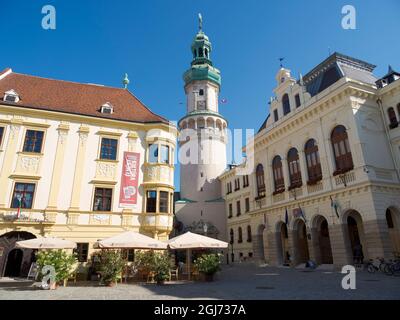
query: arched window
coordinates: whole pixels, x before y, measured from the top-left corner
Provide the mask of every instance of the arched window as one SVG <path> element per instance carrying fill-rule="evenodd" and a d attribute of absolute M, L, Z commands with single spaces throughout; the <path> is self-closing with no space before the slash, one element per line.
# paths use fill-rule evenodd
<path fill-rule="evenodd" d="M 233 229 L 230 229 L 230 243 L 233 244 L 234 242 L 234 233 Z"/>
<path fill-rule="evenodd" d="M 256 168 L 256 173 L 257 191 L 258 197 L 264 197 L 265 195 L 265 190 L 264 171 L 263 166 L 262 164 L 258 164 Z"/>
<path fill-rule="evenodd" d="M 205 57 L 208 58 L 208 49 L 206 48 L 204 49 L 205 53 Z"/>
<path fill-rule="evenodd" d="M 240 226 L 238 229 L 238 243 L 242 243 L 243 242 L 242 235 L 242 229 Z"/>
<path fill-rule="evenodd" d="M 204 94 L 204 89 L 200 89 L 199 92 L 199 96 L 203 96 Z"/>
<path fill-rule="evenodd" d="M 247 242 L 252 242 L 252 236 L 251 227 L 249 224 L 247 227 Z"/>
<path fill-rule="evenodd" d="M 275 156 L 272 162 L 273 171 L 274 183 L 275 189 L 274 194 L 276 194 L 284 191 L 285 187 L 284 186 L 284 180 L 282 168 L 282 164 L 281 157 L 279 156 Z"/>
<path fill-rule="evenodd" d="M 395 111 L 393 107 L 391 107 L 387 110 L 390 123 L 390 128 L 396 128 L 398 125 L 397 117 Z"/>
<path fill-rule="evenodd" d="M 288 164 L 290 181 L 290 185 L 289 190 L 295 188 L 300 187 L 302 184 L 301 172 L 300 168 L 299 157 L 298 152 L 296 148 L 292 148 L 288 151 L 287 160 Z"/>
<path fill-rule="evenodd" d="M 388 228 L 390 229 L 394 228 L 394 226 L 392 214 L 390 209 L 387 209 L 386 212 L 386 219 Z"/>
<path fill-rule="evenodd" d="M 284 115 L 288 114 L 290 111 L 290 104 L 288 94 L 284 94 L 282 98 L 282 102 L 283 112 Z"/>
<path fill-rule="evenodd" d="M 340 174 L 351 170 L 354 168 L 351 151 L 350 149 L 347 132 L 345 127 L 341 125 L 337 125 L 333 130 L 331 136 L 331 140 L 334 153 L 336 168 L 335 172 L 332 174 L 335 175 Z"/>
<path fill-rule="evenodd" d="M 198 53 L 199 57 L 203 57 L 203 48 L 199 48 L 198 51 Z"/>
<path fill-rule="evenodd" d="M 197 54 L 196 55 L 197 51 L 196 49 L 193 50 L 193 54 L 194 60 L 196 58 Z"/>
<path fill-rule="evenodd" d="M 308 179 L 309 179 L 308 184 L 312 184 L 322 179 L 322 173 L 319 155 L 318 146 L 317 147 L 316 142 L 314 139 L 310 139 L 306 142 L 304 151 L 305 153 L 306 161 L 307 165 Z"/>

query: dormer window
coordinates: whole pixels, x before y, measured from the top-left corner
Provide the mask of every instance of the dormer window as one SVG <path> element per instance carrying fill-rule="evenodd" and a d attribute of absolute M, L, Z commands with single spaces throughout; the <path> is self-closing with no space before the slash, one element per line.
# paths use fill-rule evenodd
<path fill-rule="evenodd" d="M 7 91 L 4 93 L 4 97 L 3 99 L 4 101 L 17 103 L 20 99 L 18 94 L 14 89 Z"/>
<path fill-rule="evenodd" d="M 113 112 L 113 106 L 109 103 L 107 102 L 106 104 L 102 105 L 101 109 L 101 113 L 108 114 L 112 114 Z"/>

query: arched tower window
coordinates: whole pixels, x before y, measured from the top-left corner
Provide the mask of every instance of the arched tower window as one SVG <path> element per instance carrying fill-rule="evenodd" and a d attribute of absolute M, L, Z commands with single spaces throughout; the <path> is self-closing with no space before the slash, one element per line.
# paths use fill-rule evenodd
<path fill-rule="evenodd" d="M 265 195 L 265 190 L 264 171 L 263 166 L 262 164 L 258 164 L 256 168 L 256 173 L 257 191 L 258 197 L 264 197 Z"/>
<path fill-rule="evenodd" d="M 284 94 L 282 98 L 282 102 L 283 112 L 284 115 L 288 114 L 290 111 L 290 104 L 288 94 Z"/>
<path fill-rule="evenodd" d="M 276 156 L 273 158 L 272 165 L 273 171 L 274 183 L 275 189 L 274 194 L 278 193 L 283 192 L 285 188 L 284 185 L 284 180 L 282 168 L 282 163 L 281 158 L 280 156 Z"/>
<path fill-rule="evenodd" d="M 288 151 L 287 160 L 289 169 L 290 185 L 289 190 L 295 188 L 300 187 L 302 184 L 301 172 L 300 168 L 299 157 L 298 152 L 296 148 L 292 148 Z"/>
<path fill-rule="evenodd" d="M 306 159 L 307 167 L 308 179 L 309 179 L 308 183 L 311 184 L 316 182 L 322 179 L 322 173 L 319 154 L 318 147 L 315 140 L 314 139 L 310 139 L 306 142 L 304 151 Z"/>
<path fill-rule="evenodd" d="M 391 107 L 387 110 L 390 123 L 390 128 L 394 128 L 398 126 L 397 116 L 396 115 L 395 111 L 393 107 Z"/>
<path fill-rule="evenodd" d="M 195 59 L 197 56 L 197 51 L 195 48 L 193 51 L 193 58 Z"/>
<path fill-rule="evenodd" d="M 207 48 L 204 49 L 205 55 L 205 56 L 208 60 L 209 56 L 209 52 Z"/>
<path fill-rule="evenodd" d="M 203 96 L 204 95 L 204 91 L 205 90 L 201 89 L 199 91 L 199 96 Z"/>
<path fill-rule="evenodd" d="M 198 53 L 199 57 L 203 57 L 203 48 L 200 47 L 198 50 Z"/>
<path fill-rule="evenodd" d="M 333 149 L 334 153 L 336 168 L 335 172 L 332 174 L 335 175 L 340 174 L 352 170 L 354 167 L 353 162 L 346 129 L 343 125 L 338 125 L 332 130 L 331 139 Z"/>
<path fill-rule="evenodd" d="M 388 228 L 390 229 L 394 228 L 394 226 L 392 214 L 390 209 L 386 209 L 386 219 Z"/>

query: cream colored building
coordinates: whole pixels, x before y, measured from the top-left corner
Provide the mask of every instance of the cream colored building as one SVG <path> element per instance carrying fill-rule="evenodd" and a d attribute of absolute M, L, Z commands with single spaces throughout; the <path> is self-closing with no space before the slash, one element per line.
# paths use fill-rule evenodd
<path fill-rule="evenodd" d="M 230 262 L 247 261 L 253 261 L 253 242 L 251 220 L 250 212 L 252 203 L 250 199 L 251 195 L 249 184 L 249 175 L 242 175 L 237 171 L 243 166 L 231 166 L 220 176 L 220 180 L 225 181 L 222 184 L 222 194 L 224 195 L 227 226 L 227 239 L 230 244 L 228 252 Z"/>
<path fill-rule="evenodd" d="M 400 185 L 399 181 L 400 145 L 400 129 L 398 125 L 400 114 L 400 75 L 392 70 L 379 81 L 372 73 L 375 66 L 360 60 L 335 53 L 298 80 L 293 77 L 288 69 L 281 68 L 276 75 L 277 84 L 270 102 L 270 113 L 251 143 L 246 146 L 247 162 L 250 171 L 250 219 L 253 232 L 253 248 L 255 258 L 273 265 L 289 264 L 295 266 L 304 263 L 310 259 L 320 264 L 339 266 L 352 263 L 362 255 L 364 260 L 377 257 L 392 258 L 394 253 L 400 252 Z M 223 185 L 234 179 L 234 175 L 228 172 L 219 177 Z M 223 193 L 226 200 L 231 198 L 223 188 Z M 228 226 L 233 224 L 228 220 Z"/>
<path fill-rule="evenodd" d="M 160 239 L 167 239 L 172 228 L 173 208 L 174 155 L 177 131 L 167 120 L 153 113 L 127 89 L 48 79 L 16 73 L 9 69 L 0 72 L 0 276 L 26 274 L 31 252 L 14 250 L 15 242 L 20 239 L 48 236 L 60 237 L 77 242 L 80 261 L 84 262 L 89 259 L 96 241 L 130 229 Z"/>

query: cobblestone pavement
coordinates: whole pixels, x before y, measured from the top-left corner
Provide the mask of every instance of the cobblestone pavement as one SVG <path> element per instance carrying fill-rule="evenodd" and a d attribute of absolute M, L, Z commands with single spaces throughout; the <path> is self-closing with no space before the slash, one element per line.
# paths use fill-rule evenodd
<path fill-rule="evenodd" d="M 0 299 L 7 300 L 24 299 L 28 300 L 33 299 L 63 300 L 67 299 L 80 300 L 94 299 L 98 300 L 111 299 L 248 299 L 288 299 L 292 300 L 301 299 L 400 299 L 400 277 L 388 276 L 380 273 L 370 274 L 364 271 L 356 272 L 356 290 L 344 290 L 341 286 L 341 282 L 344 275 L 338 272 L 332 272 L 320 270 L 311 271 L 298 269 L 267 267 L 259 267 L 251 265 L 237 265 L 233 266 L 225 266 L 214 282 L 209 283 L 203 282 L 176 282 L 160 286 L 153 284 L 119 284 L 115 287 L 103 287 L 94 282 L 80 282 L 49 291 L 35 288 L 32 282 L 12 280 L 4 278 L 0 280 Z"/>

